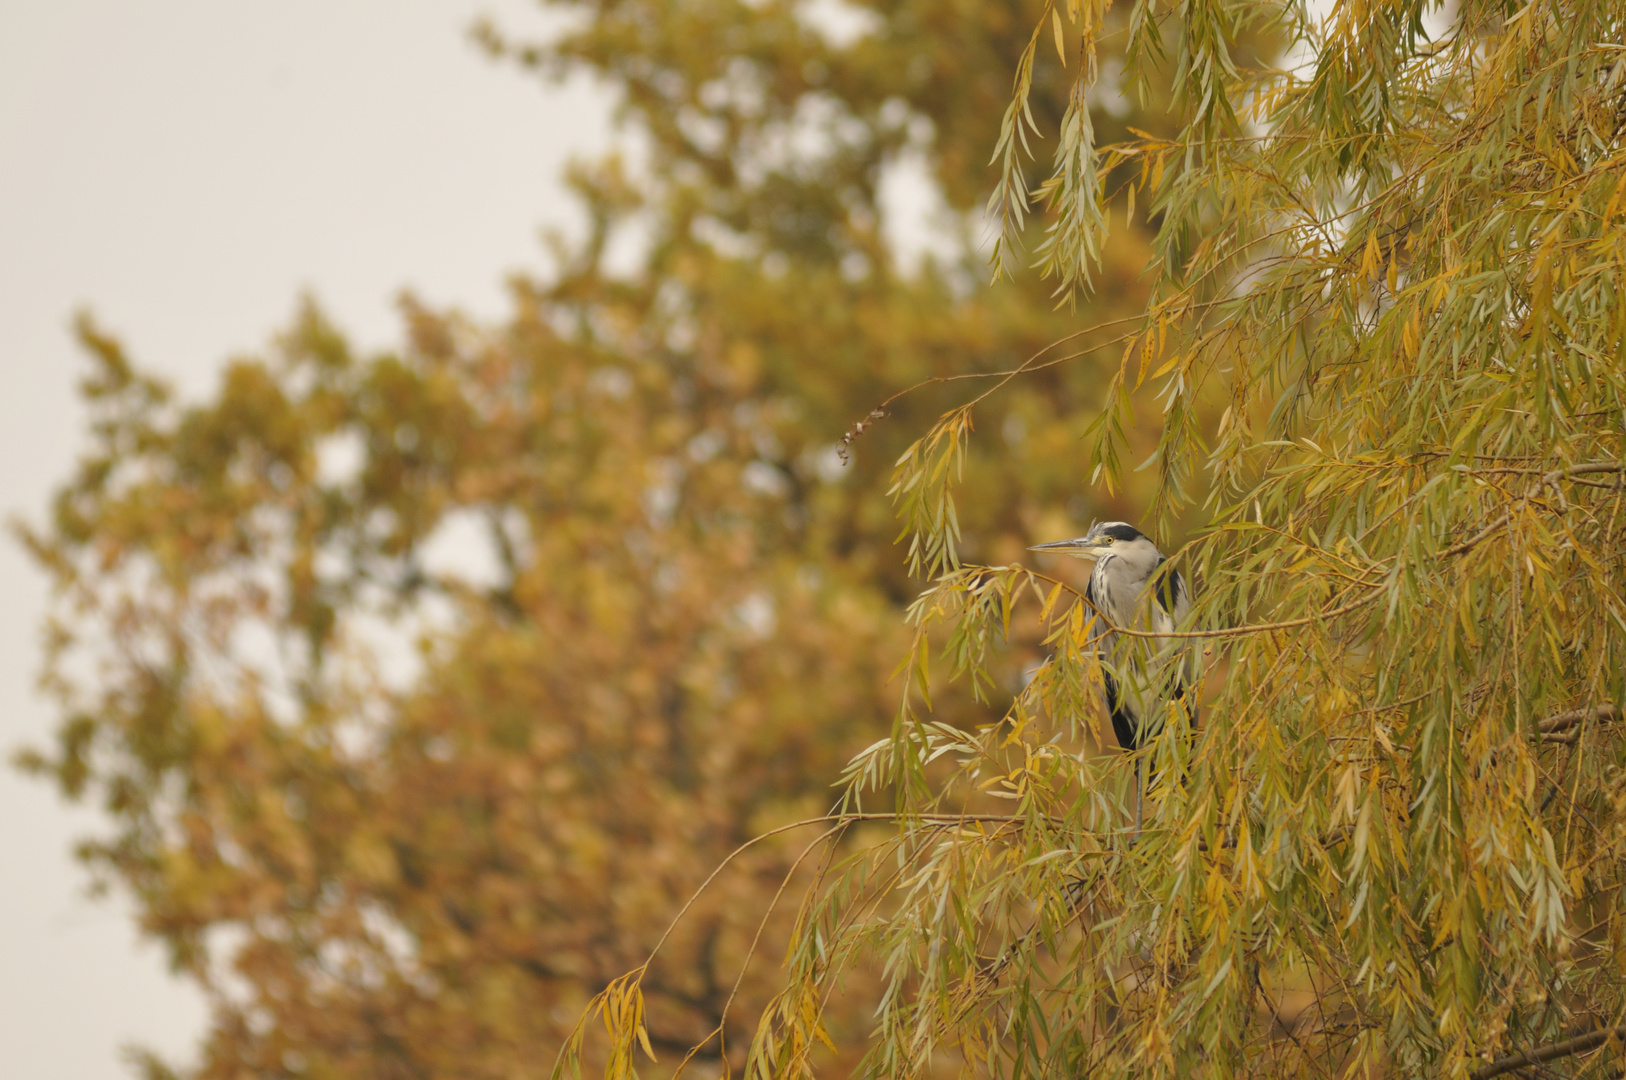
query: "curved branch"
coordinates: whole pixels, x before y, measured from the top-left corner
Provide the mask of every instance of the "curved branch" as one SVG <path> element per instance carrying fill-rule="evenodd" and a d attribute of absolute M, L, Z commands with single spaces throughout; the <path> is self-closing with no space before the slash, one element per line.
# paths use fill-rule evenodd
<path fill-rule="evenodd" d="M 1598 1048 L 1611 1040 L 1626 1040 L 1626 1026 L 1608 1028 L 1602 1028 L 1558 1042 L 1498 1059 L 1470 1074 L 1470 1080 L 1486 1080 L 1512 1071 L 1579 1054 Z"/>
<path fill-rule="evenodd" d="M 1019 568 L 1029 576 L 1059 586 L 1087 605 L 1111 632 L 1128 637 L 1154 639 L 1198 639 L 1231 637 L 1300 627 L 1344 615 L 1369 604 L 1382 595 L 1382 584 L 1360 586 L 1375 591 L 1365 597 L 1315 615 L 1277 622 L 1245 625 L 1211 630 L 1162 632 L 1137 630 L 1117 626 L 1079 590 L 1063 580 L 1023 567 Z"/>

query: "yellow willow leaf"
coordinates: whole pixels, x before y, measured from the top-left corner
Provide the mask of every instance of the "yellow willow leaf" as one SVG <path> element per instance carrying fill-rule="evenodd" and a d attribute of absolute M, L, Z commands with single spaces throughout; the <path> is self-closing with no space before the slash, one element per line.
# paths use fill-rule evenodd
<path fill-rule="evenodd" d="M 1361 276 L 1369 278 L 1376 274 L 1381 263 L 1381 254 L 1377 239 L 1376 231 L 1374 229 L 1369 235 L 1363 254 L 1361 266 Z"/>
<path fill-rule="evenodd" d="M 1478 621 L 1473 610 L 1473 580 L 1469 575 L 1464 575 L 1458 597 L 1458 611 L 1461 629 L 1471 647 L 1477 647 L 1479 643 Z"/>
<path fill-rule="evenodd" d="M 1622 200 L 1626 198 L 1626 172 L 1623 172 L 1612 193 L 1606 208 L 1605 215 L 1606 220 L 1614 218 L 1620 211 Z"/>
<path fill-rule="evenodd" d="M 1039 621 L 1041 625 L 1048 623 L 1052 611 L 1064 587 L 1062 583 L 1057 582 L 1043 601 L 1039 617 Z"/>
<path fill-rule="evenodd" d="M 1059 57 L 1064 67 L 1067 65 L 1064 32 L 1060 12 L 1053 7 L 1051 11 L 1055 43 Z"/>

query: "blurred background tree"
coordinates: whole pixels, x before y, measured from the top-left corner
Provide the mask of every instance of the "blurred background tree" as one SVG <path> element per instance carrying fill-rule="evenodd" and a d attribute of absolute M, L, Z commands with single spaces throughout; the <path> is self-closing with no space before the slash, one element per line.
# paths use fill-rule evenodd
<path fill-rule="evenodd" d="M 1080 326 L 1038 287 L 990 289 L 976 245 L 991 149 L 1038 5 L 936 0 L 857 3 L 607 2 L 572 5 L 575 29 L 548 43 L 514 42 L 490 25 L 477 34 L 494 56 L 550 76 L 585 67 L 618 89 L 635 164 L 596 162 L 574 176 L 591 228 L 545 280 L 514 280 L 512 317 L 488 327 L 408 297 L 398 351 L 358 357 L 311 302 L 263 356 L 234 360 L 210 401 L 180 403 L 87 318 L 92 442 L 45 525 L 23 535 L 59 589 L 46 683 L 62 705 L 58 744 L 23 759 L 73 797 L 102 805 L 114 831 L 82 852 L 103 882 L 134 894 L 144 926 L 209 993 L 215 1013 L 197 1076 L 491 1076 L 544 1071 L 586 999 L 645 958 L 680 906 L 726 853 L 754 834 L 826 811 L 843 762 L 892 727 L 910 584 L 885 491 L 892 460 L 961 390 L 935 383 L 870 416 L 883 401 L 921 381 L 1007 370 Z M 1133 516 L 1134 492 L 1092 502 L 1080 442 L 1097 409 L 1103 334 L 1066 345 L 1082 358 L 1026 378 L 978 417 L 995 438 L 966 459 L 962 552 L 995 563 L 1099 515 Z M 739 970 L 748 970 L 723 1032 L 735 1061 L 775 982 L 790 915 L 773 918 L 746 967 L 757 923 L 813 833 L 803 829 L 757 845 L 701 896 L 646 977 L 649 1038 L 665 1069 L 719 1023 Z M 884 237 L 883 182 L 900 159 L 920 160 L 947 205 L 938 256 L 903 265 Z M 1139 309 L 1150 233 L 1131 227 L 1107 247 L 1092 321 Z M 1009 696 L 1040 649 L 1037 621 L 1019 626 L 995 662 L 994 693 Z M 1124 134 L 1133 109 L 1107 79 L 1092 106 L 1100 132 Z M 1053 73 L 1033 94 L 1038 126 L 1054 131 L 1065 106 L 1065 77 Z M 952 690 L 937 703 L 939 719 L 967 722 L 982 710 Z M 861 992 L 830 1024 L 868 1030 Z"/>

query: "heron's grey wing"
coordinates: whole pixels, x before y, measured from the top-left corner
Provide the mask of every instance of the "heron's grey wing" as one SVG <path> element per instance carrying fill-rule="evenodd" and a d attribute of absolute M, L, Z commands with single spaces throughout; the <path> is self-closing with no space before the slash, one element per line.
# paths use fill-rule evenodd
<path fill-rule="evenodd" d="M 1164 633 L 1190 628 L 1185 625 L 1191 606 L 1191 596 L 1185 580 L 1177 569 L 1171 568 L 1157 584 L 1158 609 L 1154 613 L 1157 632 Z M 1184 639 L 1177 643 L 1179 655 L 1176 696 L 1184 697 L 1187 687 L 1200 687 L 1203 681 L 1201 639 Z M 1196 708 L 1194 701 L 1190 703 L 1193 725 L 1196 720 Z"/>
<path fill-rule="evenodd" d="M 1165 573 L 1156 572 L 1155 593 L 1158 607 L 1171 624 L 1169 631 L 1183 621 L 1190 608 L 1190 596 L 1183 577 L 1177 569 L 1171 568 Z M 1169 632 L 1160 628 L 1158 632 Z"/>
<path fill-rule="evenodd" d="M 1098 573 L 1094 569 L 1085 585 L 1084 596 L 1091 609 L 1089 614 L 1088 642 L 1098 650 L 1103 649 L 1110 633 L 1106 625 L 1109 610 L 1109 601 L 1098 587 Z"/>

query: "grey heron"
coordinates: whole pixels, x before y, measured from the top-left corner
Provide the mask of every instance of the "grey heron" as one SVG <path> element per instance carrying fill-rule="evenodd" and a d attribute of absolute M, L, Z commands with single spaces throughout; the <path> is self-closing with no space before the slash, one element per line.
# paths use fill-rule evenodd
<path fill-rule="evenodd" d="M 1191 607 L 1191 593 L 1183 576 L 1174 567 L 1162 568 L 1166 560 L 1153 541 L 1136 528 L 1122 521 L 1094 524 L 1085 536 L 1032 546 L 1029 551 L 1066 555 L 1095 562 L 1084 594 L 1088 602 L 1110 627 L 1097 620 L 1090 636 L 1104 662 L 1102 671 L 1107 706 L 1118 742 L 1127 752 L 1138 753 L 1161 731 L 1170 701 L 1184 702 L 1195 727 L 1198 690 L 1197 652 L 1179 639 L 1135 639 L 1110 628 L 1168 634 L 1182 626 Z M 1137 760 L 1135 818 L 1137 836 L 1141 823 L 1145 768 L 1143 756 Z M 1153 592 L 1153 602 L 1145 601 L 1148 590 Z"/>

